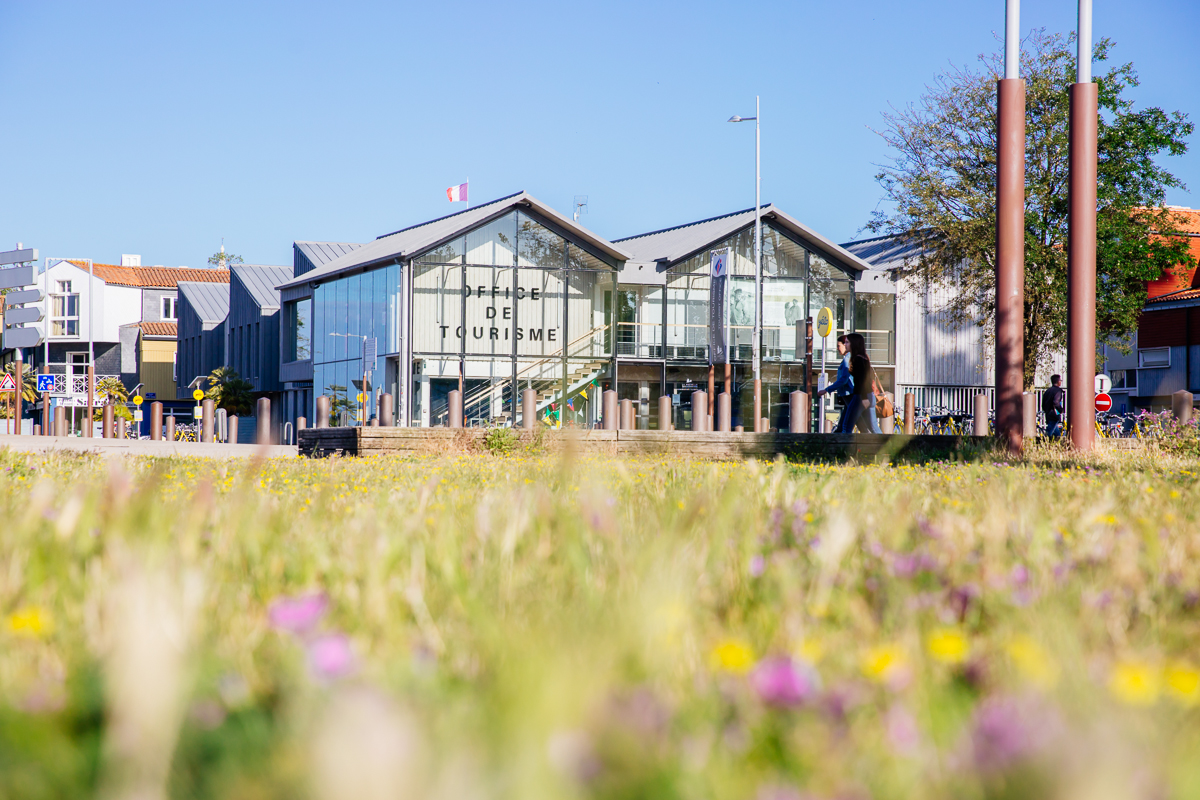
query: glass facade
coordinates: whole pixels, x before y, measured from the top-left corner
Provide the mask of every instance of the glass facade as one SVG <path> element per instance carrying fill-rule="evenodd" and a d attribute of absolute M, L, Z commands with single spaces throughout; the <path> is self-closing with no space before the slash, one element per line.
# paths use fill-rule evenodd
<path fill-rule="evenodd" d="M 520 424 L 521 414 L 518 392 L 527 388 L 536 391 L 539 420 L 554 425 L 591 425 L 593 397 L 598 415 L 599 380 L 611 371 L 613 295 L 616 269 L 521 211 L 513 211 L 420 256 L 413 265 L 413 348 L 414 368 L 412 425 L 443 426 L 448 392 L 462 387 L 465 425 Z"/>
<path fill-rule="evenodd" d="M 338 424 L 351 425 L 370 418 L 375 412 L 374 393 L 382 375 L 365 375 L 362 354 L 363 336 L 376 338 L 380 358 L 397 353 L 401 339 L 399 327 L 400 289 L 400 265 L 391 264 L 362 273 L 331 280 L 316 287 L 311 303 L 312 324 L 309 345 L 313 361 L 315 391 L 331 398 L 333 420 Z M 382 371 L 382 363 L 374 365 L 377 373 Z"/>
<path fill-rule="evenodd" d="M 312 314 L 312 298 L 284 303 L 283 312 L 284 362 L 308 360 L 311 356 Z"/>

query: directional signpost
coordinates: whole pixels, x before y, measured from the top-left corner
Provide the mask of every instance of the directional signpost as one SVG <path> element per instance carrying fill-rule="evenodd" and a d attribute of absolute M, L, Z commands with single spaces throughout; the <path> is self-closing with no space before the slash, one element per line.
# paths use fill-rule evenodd
<path fill-rule="evenodd" d="M 12 373 L 5 373 L 0 380 L 0 393 L 5 393 L 5 405 L 8 406 L 10 402 L 9 393 L 16 394 L 16 383 Z M 6 419 L 6 433 L 11 431 L 11 423 L 12 415 L 10 412 Z M 18 434 L 20 429 L 18 428 Z"/>
<path fill-rule="evenodd" d="M 194 416 L 196 421 L 200 422 L 203 412 L 203 407 L 200 405 L 205 396 L 203 390 L 196 388 L 193 393 L 193 398 L 197 404 L 194 409 Z"/>

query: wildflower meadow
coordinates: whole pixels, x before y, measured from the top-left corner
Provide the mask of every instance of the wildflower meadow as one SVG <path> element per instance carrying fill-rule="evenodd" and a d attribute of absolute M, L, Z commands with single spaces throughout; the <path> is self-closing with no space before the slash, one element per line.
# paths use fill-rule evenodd
<path fill-rule="evenodd" d="M 509 454 L 240 462 L 0 454 L 0 798 L 673 798 L 799 798 L 1193 797 L 1200 793 L 1200 460 L 1149 449 L 1077 459 L 1050 450 L 1022 461 L 860 466 Z"/>

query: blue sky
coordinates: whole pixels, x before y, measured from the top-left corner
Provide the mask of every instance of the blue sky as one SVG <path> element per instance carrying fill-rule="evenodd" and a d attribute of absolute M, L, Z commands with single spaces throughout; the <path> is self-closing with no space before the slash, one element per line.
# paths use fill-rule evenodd
<path fill-rule="evenodd" d="M 626 2 L 494 3 L 116 3 L 0 1 L 0 251 L 21 241 L 48 256 L 90 257 L 107 263 L 137 252 L 146 264 L 201 266 L 222 242 L 251 263 L 290 264 L 294 239 L 360 241 L 464 207 L 446 202 L 445 187 L 469 179 L 476 203 L 523 189 L 569 215 L 575 194 L 590 196 L 584 225 L 611 239 L 753 206 L 753 128 L 724 122 L 732 114 L 751 115 L 755 93 L 762 96 L 763 196 L 838 242 L 856 237 L 880 198 L 873 174 L 888 153 L 874 132 L 888 106 L 913 101 L 939 72 L 998 48 L 1004 0 L 876 0 L 747 4 Z M 1200 122 L 1200 87 L 1194 49 L 1200 6 L 1195 0 L 1097 1 L 1095 32 L 1116 39 L 1115 60 L 1134 62 L 1143 82 L 1132 94 L 1139 104 L 1184 111 Z M 1025 2 L 1022 29 L 1074 30 L 1074 1 Z M 1192 137 L 1193 154 L 1163 162 L 1191 188 L 1168 195 L 1171 204 L 1200 206 L 1200 136 Z"/>

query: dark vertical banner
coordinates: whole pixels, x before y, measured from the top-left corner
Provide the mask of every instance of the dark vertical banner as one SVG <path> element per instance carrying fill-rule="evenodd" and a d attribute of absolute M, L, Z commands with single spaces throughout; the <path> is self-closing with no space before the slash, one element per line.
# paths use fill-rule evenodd
<path fill-rule="evenodd" d="M 728 248 L 710 252 L 711 266 L 709 312 L 709 364 L 729 364 L 728 354 L 726 308 L 728 261 L 730 253 Z"/>

